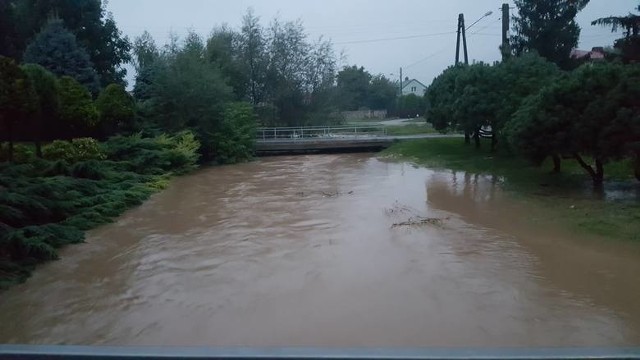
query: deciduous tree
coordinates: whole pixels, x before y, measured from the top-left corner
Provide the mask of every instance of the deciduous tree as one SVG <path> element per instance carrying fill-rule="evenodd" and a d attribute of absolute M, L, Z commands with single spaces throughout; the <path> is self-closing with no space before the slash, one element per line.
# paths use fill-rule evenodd
<path fill-rule="evenodd" d="M 241 66 L 248 77 L 247 92 L 247 97 L 252 104 L 256 105 L 262 102 L 265 95 L 269 57 L 267 53 L 267 42 L 263 28 L 260 23 L 260 19 L 255 15 L 252 9 L 249 9 L 243 18 L 239 45 Z"/>
<path fill-rule="evenodd" d="M 354 65 L 345 67 L 337 74 L 337 86 L 336 90 L 338 94 L 338 99 L 340 103 L 340 107 L 344 110 L 357 110 L 362 107 L 367 107 L 369 104 L 370 83 L 372 79 L 372 75 L 362 67 L 358 67 Z"/>

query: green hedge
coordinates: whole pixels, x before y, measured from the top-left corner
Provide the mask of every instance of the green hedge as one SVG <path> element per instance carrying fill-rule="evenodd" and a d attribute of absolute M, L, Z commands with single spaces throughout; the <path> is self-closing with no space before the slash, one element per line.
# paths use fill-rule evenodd
<path fill-rule="evenodd" d="M 108 222 L 129 208 L 140 204 L 153 193 L 167 184 L 167 178 L 172 174 L 186 172 L 196 167 L 199 144 L 191 132 L 185 132 L 173 136 L 163 135 L 153 138 L 145 138 L 139 135 L 114 137 L 101 145 L 92 139 L 76 139 L 71 142 L 54 142 L 43 150 L 48 159 L 32 159 L 28 163 L 18 164 L 0 163 L 0 289 L 27 278 L 36 264 L 58 258 L 57 249 L 64 245 L 84 241 L 84 231 Z"/>

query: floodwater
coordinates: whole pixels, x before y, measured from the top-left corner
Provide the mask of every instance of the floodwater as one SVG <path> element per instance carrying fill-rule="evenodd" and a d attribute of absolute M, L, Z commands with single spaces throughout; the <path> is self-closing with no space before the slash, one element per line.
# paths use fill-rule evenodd
<path fill-rule="evenodd" d="M 0 343 L 219 346 L 413 347 L 418 346 L 603 346 L 640 345 L 640 248 L 631 244 L 582 239 L 578 235 L 527 221 L 530 206 L 499 190 L 499 179 L 458 172 L 435 171 L 406 164 L 382 161 L 369 154 L 352 154 L 264 158 L 249 164 L 210 168 L 174 180 L 170 187 L 112 223 L 89 232 L 86 244 L 64 248 L 61 260 L 41 266 L 27 282 L 0 294 Z"/>

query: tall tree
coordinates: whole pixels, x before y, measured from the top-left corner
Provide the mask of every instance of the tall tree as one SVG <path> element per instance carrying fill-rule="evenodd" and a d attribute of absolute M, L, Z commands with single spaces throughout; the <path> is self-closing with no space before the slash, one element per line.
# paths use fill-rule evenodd
<path fill-rule="evenodd" d="M 151 35 L 145 30 L 142 35 L 136 38 L 133 46 L 134 64 L 136 71 L 136 79 L 133 91 L 134 97 L 138 100 L 146 100 L 151 96 L 150 91 L 151 82 L 153 75 L 155 61 L 160 58 L 160 51 Z"/>
<path fill-rule="evenodd" d="M 121 66 L 131 60 L 129 52 L 131 46 L 128 39 L 119 31 L 111 15 L 106 9 L 106 1 L 96 0 L 4 0 L 13 4 L 15 9 L 14 26 L 19 31 L 19 38 L 15 45 L 20 55 L 33 38 L 48 22 L 51 17 L 56 17 L 63 20 L 66 28 L 75 35 L 80 46 L 85 48 L 99 76 L 101 86 L 105 86 L 111 83 L 123 83 L 126 72 Z"/>
<path fill-rule="evenodd" d="M 89 57 L 85 50 L 77 44 L 75 36 L 65 28 L 62 20 L 51 20 L 34 39 L 27 48 L 24 55 L 24 62 L 38 64 L 42 66 L 53 73 L 58 76 L 69 76 L 75 79 L 89 89 L 96 95 L 99 90 L 100 86 L 97 74 L 93 67 Z"/>
<path fill-rule="evenodd" d="M 373 76 L 362 67 L 358 68 L 356 65 L 344 67 L 337 75 L 337 89 L 340 105 L 343 110 L 357 110 L 362 107 L 365 107 L 369 105 L 369 97 L 370 83 Z"/>
<path fill-rule="evenodd" d="M 255 105 L 259 104 L 264 98 L 265 87 L 268 59 L 264 31 L 260 23 L 260 19 L 256 17 L 252 9 L 249 9 L 243 18 L 240 40 L 240 56 L 243 68 L 248 77 L 248 98 L 251 103 Z"/>
<path fill-rule="evenodd" d="M 147 74 L 146 97 L 139 102 L 141 106 L 145 111 L 150 124 L 165 131 L 178 131 L 186 129 L 194 129 L 202 143 L 201 151 L 205 160 L 210 160 L 215 156 L 213 135 L 218 128 L 222 119 L 225 105 L 232 97 L 231 90 L 225 82 L 219 68 L 206 61 L 204 41 L 196 34 L 191 32 L 182 45 L 176 41 L 164 48 L 153 62 Z"/>
<path fill-rule="evenodd" d="M 398 90 L 398 85 L 387 78 L 383 75 L 377 75 L 372 77 L 369 89 L 369 93 L 368 108 L 378 110 L 385 109 L 389 112 L 393 111 Z"/>
<path fill-rule="evenodd" d="M 576 15 L 588 4 L 590 0 L 515 0 L 515 4 L 518 9 L 518 15 L 513 17 L 515 35 L 511 36 L 511 44 L 514 52 L 517 56 L 527 52 L 535 51 L 541 56 L 563 68 L 569 68 L 572 64 L 570 57 L 571 50 L 577 46 L 580 34 L 580 28 L 575 19 Z"/>
<path fill-rule="evenodd" d="M 16 27 L 15 14 L 15 4 L 11 1 L 0 1 L 0 56 L 4 56 L 12 58 L 20 58 L 20 51 L 17 47 L 17 44 L 21 41 Z"/>
<path fill-rule="evenodd" d="M 17 128 L 28 128 L 26 122 L 30 120 L 31 116 L 35 110 L 37 105 L 37 96 L 29 78 L 19 66 L 11 59 L 0 56 L 0 126 L 6 135 L 5 139 L 9 142 L 9 161 L 13 161 L 13 145 Z"/>
<path fill-rule="evenodd" d="M 305 76 L 306 90 L 312 94 L 320 90 L 325 90 L 330 87 L 333 87 L 335 81 L 337 61 L 334 55 L 333 46 L 330 41 L 320 37 L 316 42 L 310 45 L 307 57 L 307 62 Z"/>
<path fill-rule="evenodd" d="M 624 34 L 623 38 L 616 40 L 614 46 L 617 49 L 622 53 L 623 61 L 628 62 L 635 62 L 640 61 L 640 15 L 631 13 L 626 16 L 613 16 L 597 19 L 592 22 L 592 25 L 606 26 L 611 27 L 612 32 L 616 32 L 620 29 L 624 29 Z M 636 11 L 640 12 L 640 6 L 639 4 Z"/>
<path fill-rule="evenodd" d="M 54 123 L 57 118 L 60 104 L 59 95 L 58 82 L 55 76 L 40 65 L 32 64 L 26 64 L 21 67 L 30 80 L 37 96 L 37 105 L 33 115 L 34 121 L 33 125 L 29 132 L 30 137 L 34 142 L 36 146 L 36 156 L 42 157 L 41 145 L 43 140 L 50 139 Z"/>
<path fill-rule="evenodd" d="M 206 48 L 206 57 L 208 61 L 219 67 L 228 84 L 232 87 L 237 100 L 242 100 L 249 99 L 248 88 L 250 73 L 250 66 L 246 66 L 242 61 L 241 41 L 242 37 L 240 33 L 236 32 L 225 26 L 214 30 L 207 41 Z"/>
<path fill-rule="evenodd" d="M 159 54 L 159 50 L 152 36 L 148 31 L 144 31 L 140 36 L 135 39 L 134 44 L 132 48 L 134 64 L 135 67 L 138 72 L 152 65 L 153 61 L 158 58 Z"/>
<path fill-rule="evenodd" d="M 309 54 L 312 48 L 307 41 L 305 32 L 300 22 L 284 22 L 274 19 L 269 28 L 269 59 L 266 82 L 266 94 L 269 100 L 276 106 L 280 120 L 285 124 L 293 126 L 303 125 L 305 121 L 306 109 L 310 101 L 309 85 L 306 76 L 309 63 Z"/>

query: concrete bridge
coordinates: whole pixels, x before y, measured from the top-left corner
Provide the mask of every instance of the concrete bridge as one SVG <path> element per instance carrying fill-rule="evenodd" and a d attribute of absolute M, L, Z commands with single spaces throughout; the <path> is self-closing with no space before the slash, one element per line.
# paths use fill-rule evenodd
<path fill-rule="evenodd" d="M 256 133 L 257 137 L 255 146 L 257 155 L 265 155 L 283 153 L 333 152 L 377 151 L 388 147 L 396 141 L 413 139 L 445 137 L 450 135 L 429 134 L 402 136 L 395 136 L 387 134 L 386 127 L 381 125 L 366 125 L 364 126 L 307 127 L 265 128 L 259 128 Z"/>

